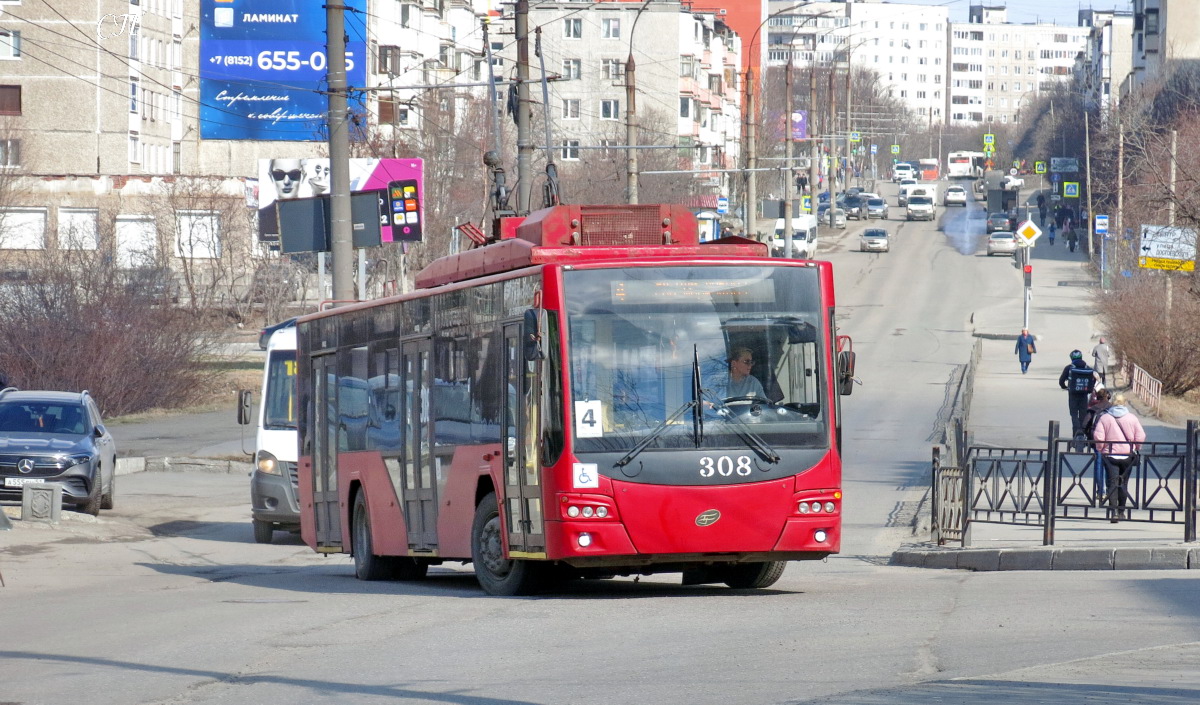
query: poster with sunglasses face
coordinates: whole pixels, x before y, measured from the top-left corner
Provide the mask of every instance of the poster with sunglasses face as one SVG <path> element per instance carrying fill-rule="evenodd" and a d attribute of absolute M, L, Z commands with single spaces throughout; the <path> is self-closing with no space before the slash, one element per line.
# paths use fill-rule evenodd
<path fill-rule="evenodd" d="M 311 198 L 328 198 L 330 189 L 330 164 L 328 158 L 281 158 L 259 160 L 259 240 L 263 242 L 279 242 L 279 228 L 276 201 Z M 390 185 L 403 182 L 403 232 L 394 237 L 392 224 L 384 224 L 381 230 L 382 242 L 405 240 L 411 241 L 420 240 L 423 221 L 423 159 L 349 159 L 350 192 L 380 191 L 387 201 Z"/>

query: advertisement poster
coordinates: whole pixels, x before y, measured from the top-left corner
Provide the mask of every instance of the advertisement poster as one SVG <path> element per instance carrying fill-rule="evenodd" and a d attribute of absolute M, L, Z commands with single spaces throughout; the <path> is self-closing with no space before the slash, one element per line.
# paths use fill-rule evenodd
<path fill-rule="evenodd" d="M 200 51 L 200 127 L 202 139 L 245 140 L 317 141 L 327 140 L 326 119 L 328 114 L 326 36 L 326 13 L 323 3 L 306 0 L 201 0 Z M 351 87 L 365 85 L 366 79 L 366 0 L 345 0 L 347 82 Z M 366 114 L 361 98 L 350 99 L 349 112 Z"/>
<path fill-rule="evenodd" d="M 405 159 L 358 158 L 349 160 L 350 192 L 379 191 L 391 215 L 381 217 L 381 242 L 420 241 L 424 226 L 423 197 L 423 160 L 415 158 Z M 258 197 L 260 241 L 277 241 L 279 237 L 278 221 L 274 204 L 279 200 L 327 196 L 329 192 L 329 158 L 285 159 L 259 159 Z"/>

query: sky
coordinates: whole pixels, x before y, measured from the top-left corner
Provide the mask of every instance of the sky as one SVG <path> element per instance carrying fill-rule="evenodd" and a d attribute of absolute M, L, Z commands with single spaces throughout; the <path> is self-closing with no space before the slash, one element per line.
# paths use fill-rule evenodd
<path fill-rule="evenodd" d="M 968 18 L 968 9 L 970 5 L 979 4 L 990 6 L 1003 6 L 1008 8 L 1008 21 L 1014 23 L 1051 22 L 1056 24 L 1073 26 L 1077 24 L 1077 13 L 1079 9 L 1116 10 L 1130 11 L 1131 4 L 1130 0 L 887 0 L 894 3 L 933 5 L 942 5 L 949 7 L 950 22 L 966 22 Z"/>

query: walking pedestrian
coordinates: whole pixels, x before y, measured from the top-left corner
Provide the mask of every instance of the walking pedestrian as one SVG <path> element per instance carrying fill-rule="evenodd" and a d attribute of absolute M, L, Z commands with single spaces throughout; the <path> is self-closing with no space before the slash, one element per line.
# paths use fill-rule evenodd
<path fill-rule="evenodd" d="M 1111 354 L 1111 347 L 1107 344 L 1105 336 L 1101 336 L 1098 340 L 1098 344 L 1092 349 L 1093 365 L 1093 369 L 1099 374 L 1101 383 L 1105 385 L 1109 384 L 1107 380 L 1107 373 L 1109 369 Z"/>
<path fill-rule="evenodd" d="M 1098 505 L 1103 505 L 1106 500 L 1106 471 L 1103 464 L 1102 455 L 1094 445 L 1095 435 L 1095 428 L 1100 416 L 1112 407 L 1111 396 L 1109 390 L 1097 384 L 1097 389 L 1092 396 L 1086 413 L 1084 433 L 1086 437 L 1084 445 L 1076 449 L 1080 451 L 1091 441 L 1094 454 L 1094 487 Z"/>
<path fill-rule="evenodd" d="M 1060 387 L 1068 392 L 1068 404 L 1072 427 L 1072 439 L 1082 432 L 1090 394 L 1094 391 L 1098 377 L 1094 370 L 1087 366 L 1081 351 L 1075 350 L 1070 353 L 1071 363 L 1064 368 L 1059 379 Z"/>
<path fill-rule="evenodd" d="M 1108 492 L 1109 518 L 1112 523 L 1117 523 L 1129 507 L 1128 479 L 1139 459 L 1138 452 L 1146 437 L 1144 429 L 1136 416 L 1128 410 L 1124 394 L 1117 394 L 1113 399 L 1113 406 L 1105 413 L 1100 416 L 1094 431 L 1094 439 L 1106 469 Z"/>
<path fill-rule="evenodd" d="M 1022 374 L 1026 374 L 1032 359 L 1032 355 L 1036 353 L 1036 347 L 1035 338 L 1029 332 L 1027 328 L 1023 328 L 1016 341 L 1015 352 L 1019 360 Z"/>
<path fill-rule="evenodd" d="M 1048 229 L 1048 241 L 1051 246 L 1054 244 L 1056 232 L 1056 225 L 1053 223 L 1051 223 Z"/>
<path fill-rule="evenodd" d="M 1075 228 L 1070 228 L 1067 232 L 1066 237 L 1070 253 L 1075 251 L 1078 239 L 1078 235 Z"/>

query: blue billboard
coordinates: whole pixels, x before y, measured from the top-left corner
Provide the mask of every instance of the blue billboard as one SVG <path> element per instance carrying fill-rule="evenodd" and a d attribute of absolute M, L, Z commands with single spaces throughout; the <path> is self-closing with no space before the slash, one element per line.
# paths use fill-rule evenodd
<path fill-rule="evenodd" d="M 326 119 L 328 115 L 326 37 L 326 14 L 323 3 L 312 0 L 201 0 L 200 85 L 200 130 L 203 139 L 246 140 L 319 141 L 327 139 Z M 344 0 L 348 85 L 362 87 L 366 82 L 366 0 Z M 366 114 L 361 98 L 351 94 L 350 111 Z"/>

